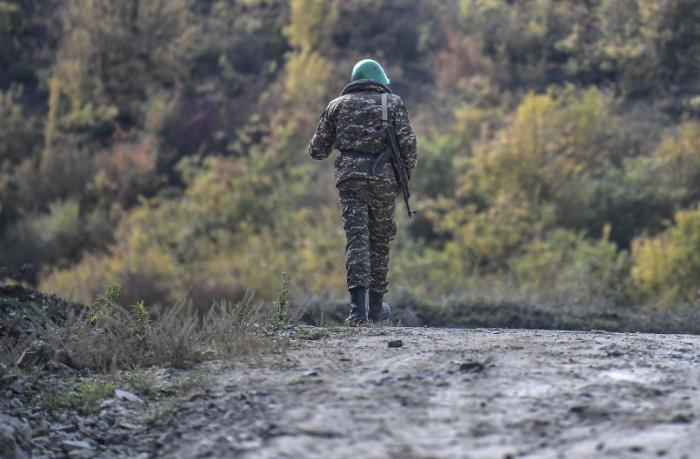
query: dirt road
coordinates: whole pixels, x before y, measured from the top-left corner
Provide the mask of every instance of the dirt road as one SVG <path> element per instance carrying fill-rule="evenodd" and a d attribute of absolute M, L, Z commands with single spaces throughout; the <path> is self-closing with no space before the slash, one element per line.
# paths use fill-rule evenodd
<path fill-rule="evenodd" d="M 312 329 L 308 340 L 298 340 L 284 356 L 272 356 L 254 367 L 219 371 L 211 383 L 183 405 L 166 424 L 137 436 L 142 457 L 343 458 L 638 458 L 647 457 L 700 459 L 700 336 L 511 330 L 473 330 L 401 328 L 366 328 L 327 334 Z M 401 347 L 389 347 L 388 342 L 401 340 Z"/>

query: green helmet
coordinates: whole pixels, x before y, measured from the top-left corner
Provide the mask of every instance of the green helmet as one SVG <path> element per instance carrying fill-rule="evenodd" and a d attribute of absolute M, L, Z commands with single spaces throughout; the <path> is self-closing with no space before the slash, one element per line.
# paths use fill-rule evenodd
<path fill-rule="evenodd" d="M 390 81 L 381 65 L 373 59 L 365 59 L 356 63 L 352 72 L 351 81 L 366 79 L 373 80 L 385 85 L 390 84 Z"/>

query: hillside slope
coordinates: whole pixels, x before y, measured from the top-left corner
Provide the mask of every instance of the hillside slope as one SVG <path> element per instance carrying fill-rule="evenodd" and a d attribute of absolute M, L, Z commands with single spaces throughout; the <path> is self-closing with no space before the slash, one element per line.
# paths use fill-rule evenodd
<path fill-rule="evenodd" d="M 700 336 L 491 329 L 475 330 L 371 327 L 358 330 L 308 329 L 286 354 L 268 357 L 253 369 L 246 365 L 231 369 L 203 367 L 196 371 L 210 373 L 212 381 L 199 389 L 166 420 L 131 437 L 130 454 L 159 457 L 344 458 L 495 458 L 684 457 L 691 459 L 700 449 L 700 399 L 697 392 L 700 375 Z M 389 347 L 389 342 L 401 340 L 401 347 Z"/>

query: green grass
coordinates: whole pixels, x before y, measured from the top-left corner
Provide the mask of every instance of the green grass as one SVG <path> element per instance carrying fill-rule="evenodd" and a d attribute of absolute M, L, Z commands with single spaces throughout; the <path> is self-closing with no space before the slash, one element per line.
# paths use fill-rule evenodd
<path fill-rule="evenodd" d="M 150 389 L 146 395 L 157 400 L 162 400 L 180 395 L 186 392 L 197 384 L 197 379 L 187 377 L 170 384 L 155 386 Z"/>
<path fill-rule="evenodd" d="M 145 396 L 160 402 L 150 409 L 148 413 L 143 417 L 142 422 L 148 425 L 165 421 L 176 412 L 178 405 L 178 397 L 186 393 L 193 387 L 199 383 L 199 380 L 187 377 L 178 380 L 170 384 L 156 385 L 149 387 L 146 392 L 140 392 Z"/>
<path fill-rule="evenodd" d="M 289 318 L 288 317 L 288 311 L 287 309 L 289 301 L 289 292 L 290 280 L 288 275 L 285 271 L 282 274 L 282 287 L 279 293 L 275 302 L 276 314 L 276 319 L 279 324 L 287 323 Z"/>
<path fill-rule="evenodd" d="M 329 330 L 322 328 L 298 328 L 295 333 L 297 338 L 307 340 L 318 340 L 329 336 Z"/>
<path fill-rule="evenodd" d="M 115 385 L 114 381 L 94 381 L 76 385 L 69 385 L 67 389 L 55 395 L 48 395 L 43 398 L 43 407 L 49 411 L 56 411 L 62 409 L 67 409 L 74 410 L 84 415 L 91 414 L 99 411 L 101 401 L 114 395 Z"/>
<path fill-rule="evenodd" d="M 137 368 L 132 370 L 125 375 L 125 381 L 133 391 L 140 395 L 153 400 L 162 400 L 174 397 L 183 394 L 193 387 L 198 383 L 197 379 L 189 377 L 181 378 L 175 381 L 166 383 L 158 383 L 155 378 L 142 370 Z"/>

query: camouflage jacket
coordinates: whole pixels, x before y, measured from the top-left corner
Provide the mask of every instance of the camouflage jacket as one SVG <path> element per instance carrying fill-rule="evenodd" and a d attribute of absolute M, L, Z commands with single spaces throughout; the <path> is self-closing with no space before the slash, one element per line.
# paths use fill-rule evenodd
<path fill-rule="evenodd" d="M 372 80 L 358 80 L 346 86 L 339 97 L 330 102 L 320 118 L 315 132 L 309 144 L 309 151 L 312 158 L 319 160 L 327 158 L 334 148 L 342 152 L 335 160 L 335 175 L 336 185 L 345 180 L 352 178 L 365 178 L 396 183 L 391 163 L 387 161 L 376 176 L 369 173 L 375 159 L 367 154 L 377 156 L 388 148 L 388 142 L 384 135 L 372 135 L 376 128 L 381 126 L 381 93 L 390 92 L 388 99 L 388 119 L 394 126 L 399 143 L 399 147 L 407 167 L 409 178 L 414 170 L 417 158 L 417 147 L 416 138 L 411 127 L 407 111 L 400 97 L 391 93 L 388 87 Z M 343 154 L 343 152 L 363 153 L 361 155 Z"/>

